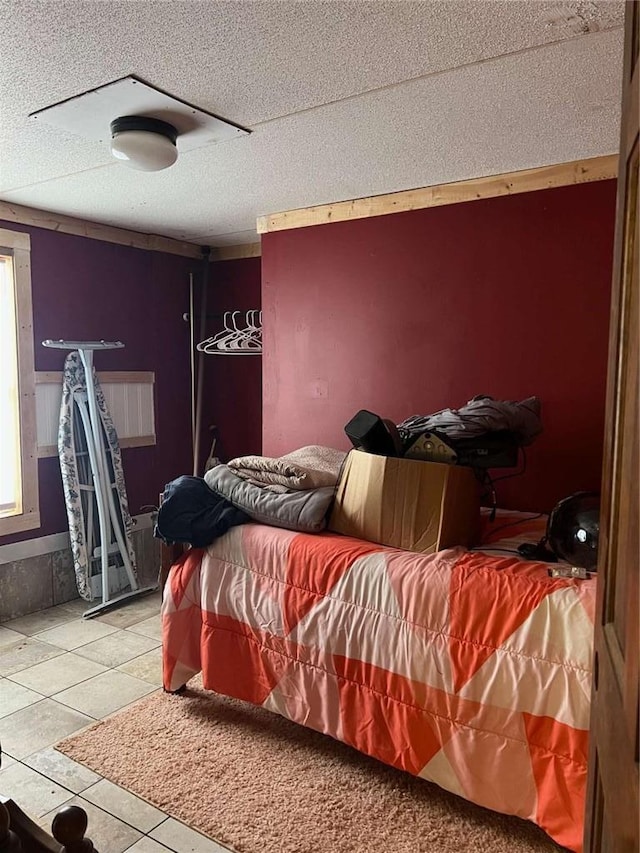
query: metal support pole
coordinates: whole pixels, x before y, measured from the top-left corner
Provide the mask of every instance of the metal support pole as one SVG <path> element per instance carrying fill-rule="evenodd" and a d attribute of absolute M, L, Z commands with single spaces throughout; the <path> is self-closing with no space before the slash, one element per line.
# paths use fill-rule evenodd
<path fill-rule="evenodd" d="M 197 374 L 196 414 L 195 419 L 194 442 L 193 475 L 200 476 L 200 471 L 202 411 L 204 384 L 204 352 L 198 351 Z M 207 296 L 210 267 L 210 248 L 203 247 L 201 304 L 200 315 L 200 341 L 206 337 L 206 324 Z"/>

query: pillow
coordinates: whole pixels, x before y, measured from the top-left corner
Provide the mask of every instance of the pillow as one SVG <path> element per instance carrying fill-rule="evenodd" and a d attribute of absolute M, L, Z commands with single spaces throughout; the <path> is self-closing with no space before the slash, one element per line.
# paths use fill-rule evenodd
<path fill-rule="evenodd" d="M 235 506 L 241 509 L 253 520 L 265 524 L 301 532 L 318 533 L 325 529 L 329 510 L 333 500 L 335 488 L 327 486 L 314 489 L 279 492 L 275 492 L 252 483 L 235 475 L 227 465 L 223 464 L 210 469 L 205 475 L 205 480 L 208 486 Z"/>

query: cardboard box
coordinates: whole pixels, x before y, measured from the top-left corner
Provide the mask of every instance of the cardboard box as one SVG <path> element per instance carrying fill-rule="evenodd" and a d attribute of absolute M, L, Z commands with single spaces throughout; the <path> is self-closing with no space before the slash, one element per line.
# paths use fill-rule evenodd
<path fill-rule="evenodd" d="M 338 485 L 336 498 L 329 524 L 330 530 L 374 542 L 416 552 L 431 553 L 456 545 L 471 546 L 477 543 L 480 524 L 480 488 L 472 469 L 454 465 L 379 456 L 354 450 L 349 454 Z"/>

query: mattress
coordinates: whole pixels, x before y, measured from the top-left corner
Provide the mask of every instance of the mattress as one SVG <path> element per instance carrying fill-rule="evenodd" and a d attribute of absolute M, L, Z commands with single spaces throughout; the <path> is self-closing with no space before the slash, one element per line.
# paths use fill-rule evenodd
<path fill-rule="evenodd" d="M 512 550 L 518 541 L 538 541 L 546 519 L 500 513 L 493 522 L 485 519 L 485 545 L 471 552 L 457 547 L 426 556 L 329 533 L 311 535 L 255 524 L 234 528 L 205 551 L 192 549 L 172 568 L 163 601 L 163 661 L 165 690 L 175 690 L 201 670 L 205 688 L 254 703 L 346 743 L 386 763 L 426 779 L 484 807 L 531 820 L 568 849 L 581 851 L 587 765 L 595 581 L 549 577 L 547 564 L 519 560 Z"/>

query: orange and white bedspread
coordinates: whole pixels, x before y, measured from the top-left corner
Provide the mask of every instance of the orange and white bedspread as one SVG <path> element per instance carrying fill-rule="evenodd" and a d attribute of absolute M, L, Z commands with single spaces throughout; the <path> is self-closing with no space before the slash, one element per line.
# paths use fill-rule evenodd
<path fill-rule="evenodd" d="M 491 555 L 456 548 L 425 556 L 332 534 L 308 535 L 256 524 L 234 528 L 207 550 L 190 550 L 171 570 L 163 605 L 164 688 L 175 691 L 201 669 L 205 688 L 254 703 L 342 741 L 386 763 L 422 777 L 482 806 L 535 821 L 555 840 L 576 852 L 581 850 L 586 776 L 595 580 L 549 579 L 546 564 L 521 561 L 507 553 Z"/>

